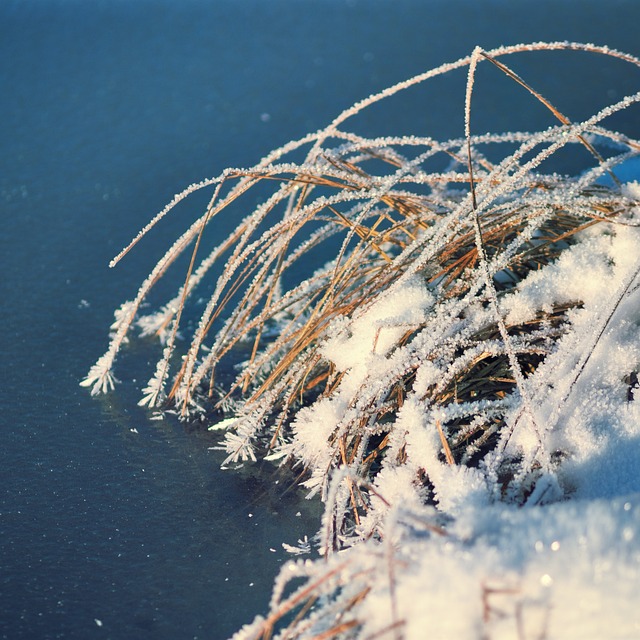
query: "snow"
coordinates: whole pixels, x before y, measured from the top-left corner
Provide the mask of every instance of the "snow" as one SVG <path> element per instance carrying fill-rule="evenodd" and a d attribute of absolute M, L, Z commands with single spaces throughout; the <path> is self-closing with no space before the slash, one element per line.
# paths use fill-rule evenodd
<path fill-rule="evenodd" d="M 540 487 L 551 487 L 565 499 L 517 504 L 495 500 L 495 481 L 491 462 L 476 468 L 450 464 L 442 458 L 442 443 L 433 421 L 446 419 L 446 412 L 426 412 L 418 394 L 410 394 L 395 418 L 387 459 L 403 448 L 405 464 L 383 466 L 373 480 L 370 511 L 362 517 L 353 539 L 340 552 L 298 567 L 313 585 L 325 582 L 326 592 L 304 638 L 328 630 L 342 603 L 350 602 L 349 615 L 361 623 L 356 637 L 393 637 L 407 640 L 465 638 L 496 640 L 535 638 L 571 640 L 640 638 L 640 482 L 640 406 L 629 375 L 640 366 L 638 258 L 640 251 L 640 229 L 625 225 L 599 226 L 582 231 L 578 240 L 553 263 L 528 275 L 514 290 L 501 298 L 499 306 L 507 324 L 528 321 L 541 309 L 581 301 L 568 315 L 571 328 L 558 341 L 557 347 L 525 382 L 538 418 L 544 427 L 538 443 L 531 430 L 520 429 L 509 443 L 511 450 L 564 451 L 560 466 L 548 466 L 538 481 Z M 419 281 L 411 279 L 349 320 L 339 318 L 321 350 L 345 375 L 335 394 L 301 410 L 294 423 L 294 442 L 291 451 L 312 467 L 331 465 L 326 441 L 344 422 L 351 397 L 392 365 L 392 348 L 407 327 L 418 326 L 433 309 L 433 296 Z M 349 474 L 335 473 L 324 494 L 332 514 L 340 492 L 337 486 L 349 483 Z M 422 392 L 439 373 L 432 361 L 418 372 L 414 386 Z M 420 468 L 428 474 L 436 507 L 429 505 L 415 477 Z M 627 182 L 621 192 L 630 199 L 640 199 L 640 183 Z M 254 638 L 262 619 L 238 632 L 237 639 Z M 634 223 L 639 212 L 630 202 L 627 219 Z M 308 486 L 321 483 L 321 474 L 315 474 Z M 375 529 L 383 535 L 380 541 L 369 536 Z"/>
<path fill-rule="evenodd" d="M 434 431 L 427 437 L 422 425 L 426 418 L 414 407 L 404 405 L 400 419 L 408 422 L 407 452 L 410 460 L 414 450 L 433 459 L 428 469 L 440 511 L 454 517 L 447 530 L 452 541 L 420 540 L 411 535 L 397 546 L 395 595 L 398 605 L 398 619 L 404 619 L 403 638 L 458 638 L 487 637 L 493 640 L 520 637 L 571 638 L 640 638 L 640 611 L 637 605 L 640 586 L 640 496 L 638 478 L 640 466 L 640 404 L 629 396 L 622 372 L 635 371 L 640 361 L 638 291 L 630 288 L 605 329 L 579 381 L 565 402 L 561 423 L 547 436 L 550 443 L 572 453 L 559 471 L 562 485 L 575 488 L 569 501 L 543 506 L 522 508 L 487 503 L 486 479 L 478 468 L 451 467 L 436 460 L 440 446 Z M 612 294 L 626 281 L 635 282 L 640 244 L 638 228 L 618 228 L 613 232 L 594 231 L 583 234 L 582 241 L 564 253 L 554 265 L 532 273 L 503 303 L 507 323 L 529 320 L 538 308 L 579 299 L 584 305 L 572 314 L 573 331 L 560 341 L 558 351 L 540 367 L 534 378 L 539 390 L 548 388 L 544 379 L 574 379 L 571 355 L 589 349 L 594 328 L 598 332 Z M 383 595 L 367 597 L 363 637 L 393 622 L 383 612 Z M 549 414 L 554 400 L 539 394 L 535 401 L 539 412 Z M 636 181 L 625 186 L 627 196 L 639 198 L 640 187 Z"/>
<path fill-rule="evenodd" d="M 447 539 L 418 541 L 413 536 L 397 549 L 396 595 L 399 617 L 407 622 L 403 630 L 404 638 L 461 638 L 488 637 L 496 640 L 521 637 L 572 638 L 632 638 L 640 636 L 640 612 L 637 607 L 638 573 L 640 546 L 637 534 L 640 523 L 640 506 L 636 497 L 615 500 L 576 501 L 539 508 L 512 509 L 502 506 L 484 507 L 467 520 L 475 525 L 473 532 L 463 531 L 463 537 L 455 540 L 456 526 L 451 527 Z M 365 627 L 365 634 L 390 623 L 388 613 L 383 620 L 374 620 L 384 611 L 382 595 L 374 616 L 364 615 L 370 628 Z M 375 585 L 384 593 L 385 586 Z"/>
<path fill-rule="evenodd" d="M 335 331 L 333 336 L 325 344 L 322 349 L 323 354 L 335 363 L 340 370 L 355 369 L 370 370 L 376 359 L 384 358 L 405 332 L 421 324 L 433 302 L 433 295 L 429 293 L 424 284 L 416 278 L 403 283 L 401 287 L 395 288 L 376 300 L 372 306 L 357 315 L 349 324 L 349 334 L 345 336 L 345 329 Z"/>

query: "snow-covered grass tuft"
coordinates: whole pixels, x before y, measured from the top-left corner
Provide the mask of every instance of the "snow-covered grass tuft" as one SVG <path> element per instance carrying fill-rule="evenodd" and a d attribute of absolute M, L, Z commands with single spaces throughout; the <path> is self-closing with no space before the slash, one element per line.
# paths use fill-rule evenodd
<path fill-rule="evenodd" d="M 575 123 L 507 65 L 510 56 L 552 50 L 606 56 L 640 67 L 638 58 L 602 47 L 562 42 L 482 49 L 371 96 L 339 115 L 327 128 L 281 147 L 249 169 L 230 169 L 179 194 L 153 221 L 196 190 L 213 188 L 208 207 L 167 250 L 135 296 L 117 312 L 111 344 L 83 383 L 97 393 L 113 388 L 112 365 L 133 327 L 158 335 L 165 349 L 141 401 L 148 406 L 173 404 L 182 413 L 223 411 L 225 419 L 213 429 L 223 431 L 228 463 L 251 462 L 261 456 L 301 467 L 309 495 L 319 495 L 326 505 L 316 542 L 321 558 L 288 563 L 275 585 L 270 612 L 239 632 L 237 638 L 463 638 L 624 638 L 640 636 L 635 600 L 640 578 L 640 512 L 637 473 L 640 463 L 640 411 L 637 399 L 640 370 L 640 185 L 622 176 L 638 159 L 640 142 L 604 127 L 606 119 L 640 101 L 637 92 Z M 458 139 L 417 136 L 364 138 L 345 125 L 370 105 L 437 76 L 467 67 L 466 94 L 459 111 L 465 133 Z M 490 65 L 547 108 L 557 124 L 541 131 L 476 133 L 472 122 L 477 66 Z M 183 286 L 159 311 L 140 317 L 140 306 L 159 278 L 191 246 L 191 258 Z M 546 172 L 545 161 L 570 144 L 582 148 L 591 165 L 578 177 Z M 246 213 L 230 236 L 206 250 L 206 230 L 220 215 Z M 235 380 L 221 390 L 215 374 L 223 360 L 242 365 Z M 199 314 L 182 357 L 177 359 L 178 331 L 195 312 Z M 204 310 L 191 299 L 208 284 Z M 212 279 L 212 268 L 221 262 L 221 273 Z"/>

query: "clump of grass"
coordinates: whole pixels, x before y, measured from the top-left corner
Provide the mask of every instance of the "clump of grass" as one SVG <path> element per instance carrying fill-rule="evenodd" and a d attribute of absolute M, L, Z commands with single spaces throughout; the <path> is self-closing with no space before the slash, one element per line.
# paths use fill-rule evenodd
<path fill-rule="evenodd" d="M 640 143 L 601 125 L 607 117 L 640 101 L 640 93 L 629 96 L 575 124 L 505 64 L 510 55 L 547 50 L 578 51 L 612 57 L 640 67 L 638 58 L 602 47 L 570 43 L 538 43 L 483 51 L 412 78 L 343 111 L 326 129 L 283 146 L 249 169 L 230 169 L 179 194 L 114 261 L 119 261 L 156 222 L 187 196 L 206 187 L 214 191 L 207 207 L 165 253 L 133 299 L 117 311 L 111 344 L 83 383 L 97 393 L 114 387 L 112 367 L 125 338 L 137 326 L 161 339 L 165 349 L 140 403 L 155 408 L 173 407 L 184 416 L 223 410 L 227 462 L 239 463 L 264 455 L 302 465 L 310 493 L 320 492 L 327 505 L 320 543 L 325 556 L 358 540 L 386 538 L 377 511 L 390 507 L 376 479 L 403 467 L 409 468 L 412 485 L 422 501 L 437 504 L 443 499 L 430 449 L 436 441 L 437 459 L 445 466 L 481 469 L 493 498 L 521 503 L 549 501 L 563 495 L 554 471 L 563 454 L 549 447 L 548 439 L 591 353 L 637 274 L 636 270 L 619 287 L 587 353 L 580 358 L 570 383 L 557 391 L 555 409 L 545 413 L 540 408 L 549 392 L 549 376 L 538 379 L 535 374 L 554 352 L 584 301 L 570 294 L 548 296 L 535 308 L 513 311 L 519 286 L 533 273 L 553 265 L 578 236 L 598 226 L 615 229 L 636 224 L 627 214 L 634 203 L 621 190 L 614 168 L 639 153 Z M 468 66 L 464 135 L 456 139 L 416 136 L 367 138 L 346 130 L 349 119 L 380 100 L 442 74 Z M 476 134 L 471 123 L 474 81 L 477 64 L 491 64 L 548 108 L 558 123 L 544 131 Z M 298 606 L 310 607 L 319 593 L 343 589 L 338 566 L 274 606 L 270 617 L 255 627 L 255 637 L 269 637 L 274 624 Z M 153 314 L 140 316 L 141 302 L 179 256 L 192 252 L 184 283 L 173 299 Z M 217 263 L 223 264 L 182 358 L 175 359 L 178 332 L 194 298 Z M 592 159 L 592 167 L 576 178 L 544 172 L 544 161 L 567 145 L 581 145 Z M 341 614 L 319 637 L 351 637 L 359 625 L 349 613 L 367 592 L 365 579 L 358 592 L 337 600 Z M 205 248 L 204 233 L 225 211 L 247 210 L 234 231 L 214 247 Z M 215 372 L 237 353 L 244 354 L 237 378 L 221 390 Z M 302 616 L 289 623 L 291 637 L 313 627 L 304 607 Z M 251 195 L 257 188 L 264 197 L 256 207 Z M 446 534 L 439 523 L 424 527 Z M 598 183 L 606 175 L 612 187 Z"/>

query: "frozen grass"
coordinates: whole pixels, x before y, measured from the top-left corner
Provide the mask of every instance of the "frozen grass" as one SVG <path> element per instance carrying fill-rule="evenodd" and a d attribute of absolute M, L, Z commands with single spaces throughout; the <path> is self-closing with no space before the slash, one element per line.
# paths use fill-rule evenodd
<path fill-rule="evenodd" d="M 631 637 L 640 634 L 640 620 L 633 605 L 640 580 L 638 534 L 640 507 L 636 498 L 640 419 L 634 395 L 640 364 L 637 301 L 640 243 L 638 227 L 640 186 L 617 179 L 616 168 L 634 162 L 640 143 L 604 127 L 605 118 L 640 101 L 640 93 L 628 96 L 582 121 L 573 122 L 507 66 L 510 55 L 552 50 L 609 56 L 640 67 L 637 58 L 602 47 L 571 43 L 541 43 L 481 51 L 403 82 L 350 108 L 323 130 L 276 150 L 251 169 L 230 169 L 179 194 L 113 262 L 117 262 L 173 206 L 199 189 L 213 189 L 209 207 L 164 254 L 135 297 L 117 310 L 110 347 L 82 383 L 96 393 L 114 387 L 113 361 L 133 328 L 157 335 L 166 346 L 140 403 L 162 409 L 173 406 L 184 416 L 224 411 L 224 420 L 212 426 L 223 431 L 228 465 L 266 456 L 301 468 L 310 495 L 319 494 L 326 508 L 317 539 L 321 558 L 286 566 L 275 586 L 270 613 L 239 632 L 238 638 L 424 638 L 576 637 Z M 449 140 L 412 136 L 364 138 L 346 130 L 348 120 L 376 102 L 432 78 L 467 66 L 464 136 Z M 475 134 L 472 121 L 475 72 L 479 64 L 494 66 L 548 109 L 558 124 L 542 131 Z M 173 262 L 191 247 L 191 259 L 183 287 L 158 312 L 140 316 L 141 303 Z M 544 172 L 544 161 L 569 144 L 583 147 L 592 167 L 576 177 Z M 205 231 L 222 214 L 244 208 L 249 212 L 225 240 L 205 250 Z M 195 292 L 208 286 L 207 300 L 184 354 L 176 354 L 178 330 L 185 315 L 193 315 Z M 215 370 L 236 353 L 244 353 L 236 380 L 222 390 L 216 385 Z M 257 208 L 250 194 L 257 189 L 263 197 Z M 212 283 L 210 274 L 217 263 L 224 264 Z"/>

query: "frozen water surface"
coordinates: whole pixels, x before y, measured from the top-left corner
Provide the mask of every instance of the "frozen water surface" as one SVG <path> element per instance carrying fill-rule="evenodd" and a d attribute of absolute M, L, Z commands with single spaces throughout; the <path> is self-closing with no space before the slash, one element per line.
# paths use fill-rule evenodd
<path fill-rule="evenodd" d="M 3 441 L 0 507 L 0 637 L 8 640 L 38 638 L 224 638 L 267 608 L 273 579 L 287 557 L 280 543 L 296 546 L 318 528 L 319 509 L 276 485 L 272 471 L 260 467 L 241 474 L 220 470 L 221 457 L 209 450 L 212 435 L 189 431 L 173 420 L 154 421 L 136 404 L 158 347 L 143 341 L 130 346 L 118 395 L 95 401 L 77 384 L 104 345 L 104 329 L 111 321 L 113 308 L 137 286 L 182 223 L 183 208 L 161 225 L 112 273 L 106 264 L 134 234 L 184 186 L 220 172 L 225 166 L 249 166 L 272 148 L 327 124 L 341 109 L 383 87 L 483 46 L 547 39 L 593 41 L 637 54 L 638 5 L 634 1 L 565 3 L 536 2 L 297 2 L 101 1 L 45 0 L 35 3 L 6 0 L 0 4 L 0 113 L 3 133 L 0 166 L 2 334 L 0 338 Z M 603 436 L 602 416 L 608 409 L 596 397 L 588 407 L 571 402 L 563 418 L 584 426 L 569 437 L 578 454 L 567 473 L 580 488 L 575 501 L 534 509 L 484 508 L 478 479 L 443 470 L 458 517 L 453 538 L 410 546 L 398 583 L 396 616 L 412 613 L 406 637 L 477 637 L 477 621 L 486 619 L 493 638 L 514 637 L 519 624 L 532 636 L 562 637 L 567 627 L 583 638 L 638 638 L 637 590 L 638 586 L 637 416 L 621 402 L 614 412 L 614 435 Z M 574 86 L 524 66 L 528 79 L 540 81 L 570 116 L 586 115 L 638 87 L 622 66 L 607 68 L 610 96 L 577 74 Z M 421 134 L 436 127 L 445 137 L 462 134 L 463 113 L 428 108 L 418 100 L 410 111 L 376 108 L 363 126 L 387 125 L 393 133 Z M 505 113 L 500 101 L 503 83 L 484 80 L 475 127 L 481 131 L 497 119 L 506 130 L 545 120 L 525 96 Z M 380 579 L 368 601 L 372 629 L 380 616 L 388 620 L 388 584 Z M 379 480 L 389 495 L 405 496 L 405 506 L 419 508 L 407 495 L 410 478 L 398 470 Z M 394 315 L 379 311 L 381 350 Z M 442 83 L 443 103 L 460 104 L 464 96 Z M 397 514 L 397 539 L 416 531 Z M 567 171 L 581 170 L 574 158 L 567 158 Z M 631 334 L 619 333 L 623 354 Z M 415 443 L 427 453 L 435 442 Z M 417 291 L 421 314 L 428 304 Z M 362 338 L 363 354 L 375 357 Z M 588 454 L 596 442 L 601 456 Z"/>

